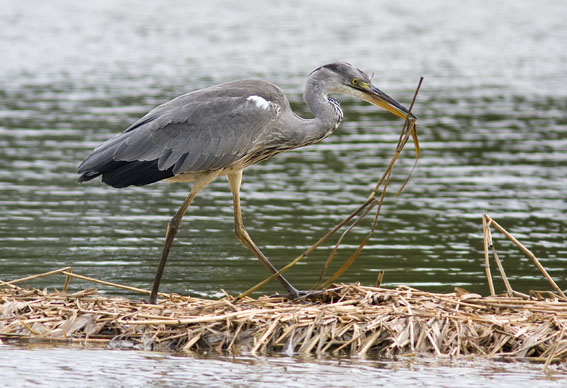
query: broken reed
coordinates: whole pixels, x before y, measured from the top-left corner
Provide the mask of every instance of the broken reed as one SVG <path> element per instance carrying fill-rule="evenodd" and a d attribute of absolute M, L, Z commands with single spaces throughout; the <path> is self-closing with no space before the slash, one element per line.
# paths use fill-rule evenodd
<path fill-rule="evenodd" d="M 309 303 L 289 301 L 283 298 L 237 299 L 230 296 L 217 300 L 211 300 L 163 294 L 160 305 L 153 305 L 118 297 L 100 297 L 93 288 L 71 293 L 27 290 L 3 281 L 0 292 L 0 340 L 24 340 L 106 345 L 111 348 L 128 348 L 182 352 L 199 351 L 258 354 L 281 352 L 288 354 L 338 354 L 390 358 L 402 355 L 432 354 L 442 358 L 472 355 L 486 357 L 518 357 L 548 364 L 567 359 L 567 303 L 550 293 L 548 299 L 542 300 L 498 296 L 484 297 L 461 290 L 448 294 L 431 293 L 404 286 L 393 289 L 347 285 L 323 293 L 318 300 Z M 88 280 L 92 279 L 71 273 L 66 267 L 57 273 Z"/>
<path fill-rule="evenodd" d="M 417 164 L 420 153 L 417 131 L 417 120 L 409 117 L 411 113 L 424 78 L 420 77 L 397 143 L 394 154 L 381 177 L 367 199 L 356 209 L 300 255 L 278 271 L 238 296 L 238 298 L 242 298 L 261 288 L 269 282 L 285 272 L 314 251 L 322 244 L 344 227 L 350 223 L 340 236 L 325 263 L 318 279 L 312 289 L 327 287 L 342 275 L 354 262 L 375 231 L 394 165 L 411 136 L 413 140 L 416 156 L 414 165 L 405 181 L 397 192 L 396 197 L 402 192 Z M 324 277 L 344 239 L 356 225 L 360 223 L 370 212 L 374 207 L 378 207 L 369 233 L 363 239 L 353 254 L 345 260 L 336 272 L 323 282 Z M 375 198 L 382 187 L 378 200 Z"/>
<path fill-rule="evenodd" d="M 529 257 L 557 293 L 562 300 L 567 300 L 567 298 L 559 286 L 554 281 L 533 253 L 529 250 L 511 234 L 488 215 L 483 214 L 482 219 L 482 224 L 484 248 L 485 269 L 490 293 L 494 297 L 495 291 L 490 268 L 489 255 L 489 249 L 492 251 L 493 257 L 505 286 L 507 296 L 516 296 L 529 298 L 529 296 L 520 292 L 513 290 L 504 270 L 501 260 L 500 260 L 493 242 L 490 226 L 494 226 L 497 230 L 503 234 L 518 247 L 525 255 Z"/>

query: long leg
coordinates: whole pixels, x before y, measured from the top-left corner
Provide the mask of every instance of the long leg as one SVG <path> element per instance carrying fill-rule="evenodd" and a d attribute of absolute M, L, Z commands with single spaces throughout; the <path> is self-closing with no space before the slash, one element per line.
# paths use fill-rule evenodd
<path fill-rule="evenodd" d="M 173 241 L 179 229 L 183 217 L 187 211 L 190 205 L 199 192 L 219 174 L 212 173 L 199 177 L 193 184 L 190 193 L 176 213 L 169 222 L 167 227 L 165 240 L 160 260 L 156 274 L 149 301 L 152 305 L 157 303 L 157 296 L 160 283 L 167 260 L 171 247 Z"/>
<path fill-rule="evenodd" d="M 240 189 L 242 178 L 242 169 L 241 171 L 226 175 L 231 188 L 233 199 L 235 222 L 235 232 L 236 236 L 261 262 L 272 274 L 279 272 L 264 255 L 251 239 L 243 224 L 241 212 L 240 199 Z M 296 288 L 291 285 L 281 274 L 278 279 L 281 284 L 293 299 L 294 298 L 298 297 L 299 293 Z"/>

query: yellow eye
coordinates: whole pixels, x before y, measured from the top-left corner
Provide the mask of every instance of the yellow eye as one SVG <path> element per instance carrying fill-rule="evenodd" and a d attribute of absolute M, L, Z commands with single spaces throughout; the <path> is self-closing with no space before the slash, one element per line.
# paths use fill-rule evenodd
<path fill-rule="evenodd" d="M 353 79 L 352 79 L 351 83 L 354 85 L 358 85 L 359 81 L 359 80 L 355 78 Z"/>

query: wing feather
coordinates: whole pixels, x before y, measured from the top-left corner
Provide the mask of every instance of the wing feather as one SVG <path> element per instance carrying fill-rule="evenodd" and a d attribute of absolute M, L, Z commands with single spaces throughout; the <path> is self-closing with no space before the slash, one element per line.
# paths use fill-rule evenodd
<path fill-rule="evenodd" d="M 183 95 L 157 107 L 141 118 L 123 132 L 97 147 L 78 167 L 78 172 L 82 174 L 80 181 L 89 180 L 99 175 L 114 176 L 113 184 L 118 180 L 120 185 L 137 184 L 147 184 L 147 179 L 138 178 L 132 182 L 125 180 L 128 175 L 144 175 L 153 168 L 158 170 L 153 174 L 161 180 L 168 175 L 221 169 L 231 165 L 255 150 L 262 138 L 275 123 L 279 116 L 282 108 L 289 105 L 282 91 L 273 84 L 257 80 L 243 80 L 211 87 Z M 261 97 L 270 104 L 258 104 L 250 96 Z M 140 173 L 133 173 L 137 167 Z"/>

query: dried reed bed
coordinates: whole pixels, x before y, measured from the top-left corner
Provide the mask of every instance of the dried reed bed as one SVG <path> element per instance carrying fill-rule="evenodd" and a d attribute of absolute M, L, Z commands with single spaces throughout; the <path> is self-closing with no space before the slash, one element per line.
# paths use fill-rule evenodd
<path fill-rule="evenodd" d="M 152 305 L 120 297 L 99 296 L 94 288 L 75 292 L 51 292 L 35 289 L 27 290 L 3 281 L 0 292 L 0 340 L 62 341 L 69 343 L 100 344 L 115 348 L 130 348 L 172 351 L 209 351 L 252 354 L 280 352 L 287 353 L 322 354 L 327 353 L 391 358 L 401 355 L 430 354 L 445 358 L 466 355 L 529 358 L 546 364 L 567 359 L 567 302 L 549 292 L 546 299 L 512 297 L 504 296 L 483 297 L 460 290 L 447 294 L 431 293 L 404 286 L 393 289 L 348 285 L 324 292 L 317 301 L 290 301 L 283 298 L 264 297 L 257 299 L 247 297 L 237 300 L 231 296 L 218 300 L 211 300 L 163 294 L 159 305 Z"/>

